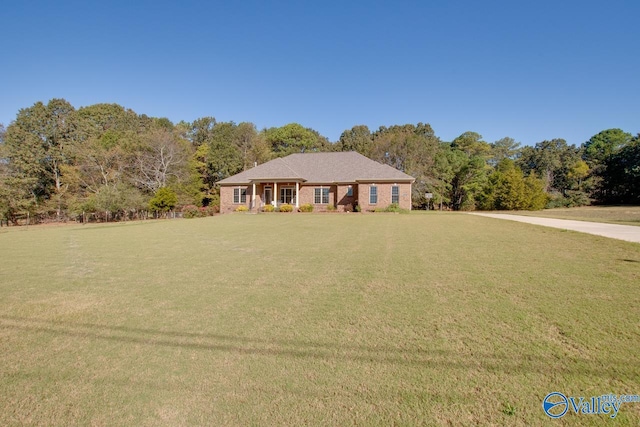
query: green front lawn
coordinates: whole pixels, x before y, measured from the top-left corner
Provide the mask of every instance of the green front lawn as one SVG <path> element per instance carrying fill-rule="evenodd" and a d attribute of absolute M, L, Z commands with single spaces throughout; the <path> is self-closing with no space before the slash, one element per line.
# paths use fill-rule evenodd
<path fill-rule="evenodd" d="M 608 393 L 640 395 L 640 245 L 595 236 L 461 214 L 431 212 L 407 214 L 230 214 L 210 218 L 77 226 L 0 228 L 0 425 L 356 425 L 540 425 L 553 422 L 542 412 L 542 398 L 551 391 L 586 397 Z M 568 414 L 553 425 L 639 425 L 640 404 L 624 403 L 615 422 L 605 416 Z"/>

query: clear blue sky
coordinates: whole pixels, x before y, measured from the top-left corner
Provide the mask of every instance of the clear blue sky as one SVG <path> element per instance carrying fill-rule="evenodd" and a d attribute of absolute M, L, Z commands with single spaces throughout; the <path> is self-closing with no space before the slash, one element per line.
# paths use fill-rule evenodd
<path fill-rule="evenodd" d="M 373 130 L 382 125 L 429 122 L 439 137 L 448 141 L 468 130 L 480 133 L 489 143 L 507 135 L 526 145 L 557 137 L 579 145 L 601 130 L 617 127 L 634 134 L 640 132 L 640 2 L 636 0 L 578 1 L 345 1 L 116 1 L 24 1 L 9 1 L 1 7 L 0 122 L 8 126 L 20 109 L 53 98 L 65 98 L 76 108 L 97 103 L 117 103 L 149 116 L 166 117 L 175 122 L 213 115 L 218 121 L 251 121 L 261 128 L 297 122 L 336 141 L 344 130 L 363 123 Z"/>

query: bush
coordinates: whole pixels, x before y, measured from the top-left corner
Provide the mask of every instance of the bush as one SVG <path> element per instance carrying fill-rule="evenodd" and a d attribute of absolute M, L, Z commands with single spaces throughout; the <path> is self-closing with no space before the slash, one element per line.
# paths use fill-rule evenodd
<path fill-rule="evenodd" d="M 393 203 L 388 206 L 389 207 L 383 208 L 378 208 L 374 209 L 374 212 L 383 212 L 402 213 L 408 213 L 409 211 L 405 209 L 400 208 L 398 204 L 397 203 Z"/>
<path fill-rule="evenodd" d="M 247 206 L 243 205 L 239 206 L 235 209 L 235 212 L 248 212 L 249 210 L 249 208 Z"/>
<path fill-rule="evenodd" d="M 571 207 L 586 206 L 590 204 L 590 200 L 587 195 L 583 191 L 579 191 L 569 190 L 567 193 L 567 197 L 569 200 L 568 206 Z"/>
<path fill-rule="evenodd" d="M 153 198 L 149 202 L 149 207 L 151 211 L 163 213 L 167 212 L 175 207 L 177 203 L 177 197 L 176 193 L 172 190 L 166 187 L 162 187 L 157 190 Z"/>
<path fill-rule="evenodd" d="M 202 217 L 201 213 L 200 208 L 194 205 L 187 205 L 182 207 L 183 218 L 193 218 Z"/>
<path fill-rule="evenodd" d="M 198 207 L 194 205 L 186 205 L 182 207 L 183 218 L 197 218 L 209 216 L 213 216 L 214 214 L 219 213 L 219 206 L 214 206 Z"/>
<path fill-rule="evenodd" d="M 327 211 L 332 212 L 337 210 L 336 206 L 332 204 L 328 204 L 326 208 Z"/>
<path fill-rule="evenodd" d="M 575 191 L 569 190 L 566 197 L 558 192 L 551 193 L 549 197 L 548 202 L 546 205 L 546 209 L 559 208 L 566 208 L 589 205 L 590 201 L 586 194 L 581 191 Z"/>
<path fill-rule="evenodd" d="M 280 206 L 279 209 L 280 212 L 292 212 L 293 210 L 293 206 L 289 204 L 284 204 Z"/>
<path fill-rule="evenodd" d="M 315 207 L 311 204 L 304 204 L 300 206 L 299 211 L 302 212 L 313 212 L 314 208 Z"/>
<path fill-rule="evenodd" d="M 566 200 L 561 193 L 557 192 L 551 192 L 553 193 L 549 193 L 549 196 L 548 201 L 545 207 L 546 209 L 561 208 L 566 207 Z"/>
<path fill-rule="evenodd" d="M 219 211 L 220 203 L 220 199 L 219 194 L 213 194 L 206 197 L 204 198 L 208 200 L 207 206 L 214 206 L 218 208 L 218 213 Z"/>
<path fill-rule="evenodd" d="M 275 210 L 274 206 L 270 204 L 266 204 L 262 209 L 263 212 L 274 212 Z"/>
<path fill-rule="evenodd" d="M 203 217 L 204 216 L 212 216 L 215 214 L 219 213 L 219 206 L 212 206 L 211 205 L 204 207 L 200 207 L 199 210 Z"/>
<path fill-rule="evenodd" d="M 387 212 L 400 212 L 401 210 L 398 204 L 399 203 L 392 203 L 384 210 Z"/>

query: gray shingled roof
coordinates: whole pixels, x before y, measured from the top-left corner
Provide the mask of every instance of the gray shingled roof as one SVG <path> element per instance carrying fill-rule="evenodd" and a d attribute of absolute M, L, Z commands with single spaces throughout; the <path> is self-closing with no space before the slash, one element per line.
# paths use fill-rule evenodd
<path fill-rule="evenodd" d="M 299 180 L 311 183 L 345 183 L 363 181 L 413 181 L 414 178 L 392 167 L 378 163 L 356 152 L 331 152 L 327 153 L 296 153 L 283 158 L 278 158 L 220 181 L 219 184 L 248 184 L 254 181 L 281 180 Z"/>

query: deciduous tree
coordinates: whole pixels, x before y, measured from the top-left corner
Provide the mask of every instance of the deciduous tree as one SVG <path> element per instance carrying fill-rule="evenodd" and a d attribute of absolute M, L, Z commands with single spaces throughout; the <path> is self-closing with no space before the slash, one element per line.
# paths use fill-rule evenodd
<path fill-rule="evenodd" d="M 160 188 L 167 186 L 171 179 L 178 181 L 186 179 L 188 174 L 188 161 L 191 153 L 185 141 L 180 140 L 173 132 L 163 125 L 142 136 L 140 145 L 135 154 L 135 163 L 136 167 L 132 177 L 135 184 L 142 188 L 154 193 Z"/>
<path fill-rule="evenodd" d="M 588 141 L 584 143 L 584 159 L 592 166 L 596 166 L 602 164 L 607 158 L 615 153 L 626 145 L 631 141 L 632 135 L 616 128 L 617 129 L 609 129 L 602 131 L 591 137 Z"/>
<path fill-rule="evenodd" d="M 209 143 L 214 128 L 216 124 L 215 118 L 211 117 L 204 117 L 195 120 L 191 123 L 187 133 L 187 137 L 194 147 L 200 147 L 201 145 Z"/>
<path fill-rule="evenodd" d="M 520 143 L 509 137 L 505 137 L 496 141 L 490 145 L 490 155 L 489 162 L 493 167 L 505 159 L 514 159 L 520 150 Z"/>
<path fill-rule="evenodd" d="M 640 133 L 627 144 L 615 153 L 605 159 L 605 167 L 603 175 L 603 191 L 602 200 L 611 203 L 634 204 L 640 204 Z"/>
<path fill-rule="evenodd" d="M 70 162 L 68 151 L 74 140 L 76 122 L 74 108 L 64 99 L 53 99 L 46 105 L 39 101 L 31 107 L 20 110 L 14 122 L 8 127 L 5 139 L 9 178 L 14 185 L 23 189 L 17 192 L 10 192 L 16 197 L 26 197 L 30 202 L 25 204 L 33 208 L 39 205 L 45 210 L 47 202 L 52 201 L 57 218 L 61 217 L 67 187 L 62 172 L 62 166 Z M 24 206 L 23 202 L 14 199 L 12 206 Z"/>
<path fill-rule="evenodd" d="M 479 198 L 479 208 L 487 210 L 535 210 L 544 208 L 546 201 L 546 195 L 544 192 L 543 182 L 532 175 L 526 178 L 524 177 L 522 172 L 511 159 L 503 159 L 496 167 L 495 171 L 490 175 Z"/>
<path fill-rule="evenodd" d="M 366 125 L 353 126 L 350 130 L 345 130 L 340 136 L 338 144 L 340 151 L 355 151 L 365 156 L 369 157 L 371 154 L 371 148 L 373 141 L 373 136 L 369 129 Z"/>
<path fill-rule="evenodd" d="M 491 151 L 491 146 L 483 140 L 481 135 L 475 132 L 467 131 L 462 134 L 453 140 L 451 146 L 465 153 L 469 158 L 474 156 L 484 158 L 488 158 Z"/>
<path fill-rule="evenodd" d="M 483 183 L 486 178 L 486 164 L 484 158 L 477 156 L 469 156 L 464 152 L 454 149 L 450 158 L 453 175 L 450 188 L 450 198 L 452 210 L 472 210 L 475 206 L 477 194 L 481 191 Z"/>
<path fill-rule="evenodd" d="M 301 125 L 297 123 L 291 123 L 280 127 L 269 128 L 264 131 L 265 140 L 271 147 L 271 149 L 275 156 L 282 157 L 295 153 L 331 151 L 331 147 L 329 141 L 314 130 L 310 128 L 305 128 Z"/>

